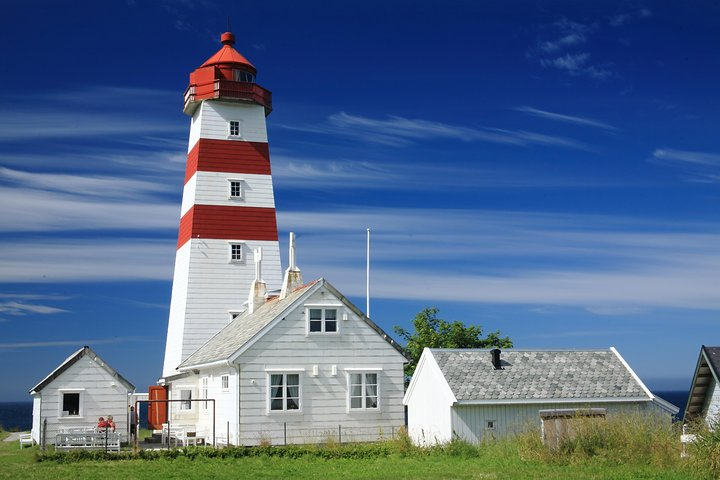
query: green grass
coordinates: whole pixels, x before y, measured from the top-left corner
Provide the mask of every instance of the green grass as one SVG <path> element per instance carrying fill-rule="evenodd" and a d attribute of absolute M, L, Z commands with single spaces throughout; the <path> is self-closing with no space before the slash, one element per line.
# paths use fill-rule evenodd
<path fill-rule="evenodd" d="M 547 451 L 538 440 L 537 432 L 531 432 L 510 440 L 491 443 L 476 447 L 460 442 L 428 449 L 415 448 L 405 439 L 380 444 L 358 445 L 340 445 L 331 443 L 319 446 L 271 447 L 248 449 L 228 449 L 221 452 L 226 458 L 209 458 L 206 454 L 219 455 L 216 451 L 200 448 L 177 451 L 177 458 L 106 460 L 79 460 L 73 456 L 50 456 L 38 462 L 39 447 L 20 449 L 17 442 L 0 442 L 0 478 L 45 479 L 77 478 L 99 479 L 172 478 L 267 479 L 286 478 L 359 479 L 544 479 L 693 479 L 712 478 L 708 470 L 692 461 L 679 459 L 678 437 L 665 426 L 649 432 L 641 423 L 631 428 L 628 421 L 622 422 L 622 429 L 609 421 L 603 424 L 590 426 L 578 434 L 579 440 L 554 452 Z M 7 436 L 0 431 L 0 438 Z"/>

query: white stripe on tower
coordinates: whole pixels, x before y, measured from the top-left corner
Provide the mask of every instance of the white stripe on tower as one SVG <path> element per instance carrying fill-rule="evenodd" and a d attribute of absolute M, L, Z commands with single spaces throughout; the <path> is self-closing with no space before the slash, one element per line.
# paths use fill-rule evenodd
<path fill-rule="evenodd" d="M 254 83 L 256 69 L 232 47 L 235 37 L 227 33 L 222 36 L 223 48 L 191 74 L 185 101 L 185 112 L 192 115 L 186 172 L 171 301 L 163 376 L 172 375 L 180 363 L 230 322 L 232 313 L 243 311 L 254 276 L 253 250 L 262 248 L 264 278 L 270 291 L 280 289 L 282 278 L 274 200 L 265 119 L 271 108 L 271 93 Z"/>

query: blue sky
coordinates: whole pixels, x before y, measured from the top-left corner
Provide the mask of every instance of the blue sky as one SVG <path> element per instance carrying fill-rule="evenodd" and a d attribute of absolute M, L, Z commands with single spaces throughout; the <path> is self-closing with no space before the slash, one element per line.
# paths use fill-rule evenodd
<path fill-rule="evenodd" d="M 5 1 L 0 39 L 3 67 L 0 124 L 0 400 L 23 400 L 28 390 L 74 350 L 87 343 L 144 392 L 161 373 L 189 125 L 181 104 L 189 73 L 216 51 L 229 14 L 239 50 L 259 69 L 258 83 L 274 92 L 274 111 L 267 119 L 282 251 L 286 255 L 288 231 L 297 232 L 299 265 L 306 280 L 323 276 L 365 309 L 365 228 L 372 228 L 372 318 L 386 330 L 408 323 L 425 306 L 439 306 L 442 318 L 478 324 L 510 336 L 518 348 L 617 348 L 652 389 L 688 389 L 701 344 L 720 344 L 720 141 L 718 137 L 720 9 L 714 2 L 461 2 L 457 1 L 269 2 L 190 1 L 26 2 Z"/>

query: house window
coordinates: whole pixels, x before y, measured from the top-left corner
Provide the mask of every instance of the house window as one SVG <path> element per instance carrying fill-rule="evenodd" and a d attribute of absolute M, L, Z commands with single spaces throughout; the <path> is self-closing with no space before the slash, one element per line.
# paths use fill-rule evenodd
<path fill-rule="evenodd" d="M 71 393 L 62 393 L 62 416 L 80 416 L 80 393 L 76 392 Z"/>
<path fill-rule="evenodd" d="M 180 404 L 180 410 L 192 410 L 192 390 L 187 390 L 180 390 L 180 399 L 183 400 Z"/>
<path fill-rule="evenodd" d="M 349 406 L 351 410 L 363 410 L 378 409 L 379 403 L 379 376 L 377 372 L 349 373 Z"/>
<path fill-rule="evenodd" d="M 229 179 L 229 192 L 228 194 L 229 198 L 234 199 L 242 198 L 242 180 L 237 180 Z"/>
<path fill-rule="evenodd" d="M 243 261 L 243 243 L 230 243 L 230 262 L 234 262 L 238 263 Z"/>
<path fill-rule="evenodd" d="M 337 333 L 338 331 L 337 315 L 338 309 L 336 308 L 308 308 L 308 331 L 311 333 Z"/>
<path fill-rule="evenodd" d="M 208 379 L 207 377 L 203 377 L 201 382 L 202 386 L 202 398 L 206 400 L 208 399 Z M 206 401 L 204 402 L 203 403 L 203 409 L 206 410 L 208 409 L 208 402 Z"/>
<path fill-rule="evenodd" d="M 229 135 L 232 136 L 239 136 L 240 134 L 240 122 L 238 121 L 229 121 Z"/>
<path fill-rule="evenodd" d="M 273 373 L 269 375 L 270 379 L 269 388 L 269 411 L 296 411 L 300 410 L 300 375 L 297 373 Z"/>
<path fill-rule="evenodd" d="M 221 378 L 221 387 L 222 391 L 229 391 L 229 375 L 222 375 Z"/>
<path fill-rule="evenodd" d="M 489 430 L 494 430 L 495 428 L 495 423 L 497 423 L 493 420 L 489 420 L 487 421 L 486 422 L 486 429 Z"/>

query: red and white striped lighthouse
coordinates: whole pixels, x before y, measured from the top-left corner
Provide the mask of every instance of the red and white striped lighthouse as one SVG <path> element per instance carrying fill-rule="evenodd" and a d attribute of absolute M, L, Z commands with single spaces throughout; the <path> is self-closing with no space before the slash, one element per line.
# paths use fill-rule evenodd
<path fill-rule="evenodd" d="M 255 82 L 257 71 L 251 63 L 233 48 L 235 36 L 227 31 L 220 37 L 223 47 L 190 75 L 190 83 L 185 94 L 184 112 L 192 117 L 175 266 L 163 373 L 164 377 L 173 374 L 177 366 L 227 324 L 235 315 L 243 310 L 255 273 L 253 252 L 262 250 L 264 279 L 269 290 L 280 289 L 282 280 L 274 199 L 265 118 L 272 111 L 271 93 Z"/>

